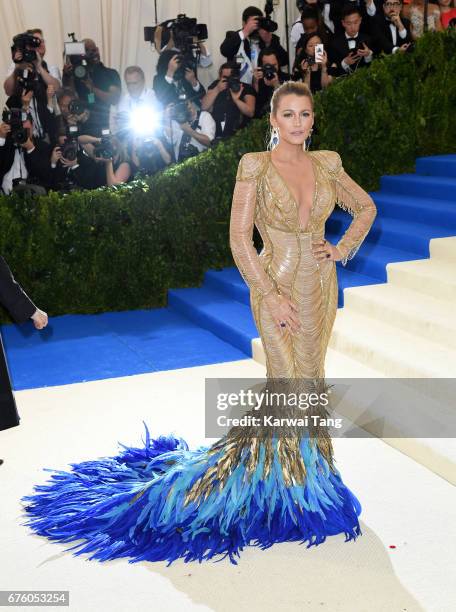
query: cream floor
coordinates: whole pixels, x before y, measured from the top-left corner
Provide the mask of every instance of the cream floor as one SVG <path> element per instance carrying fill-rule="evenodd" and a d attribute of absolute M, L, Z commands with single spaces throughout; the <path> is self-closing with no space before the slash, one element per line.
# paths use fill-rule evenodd
<path fill-rule="evenodd" d="M 136 610 L 173 611 L 323 611 L 371 612 L 420 611 L 450 612 L 456 609 L 456 487 L 379 439 L 334 439 L 336 462 L 346 484 L 357 494 L 364 508 L 360 518 L 363 535 L 354 542 L 344 542 L 344 535 L 333 536 L 317 548 L 293 543 L 278 544 L 264 552 L 252 547 L 245 549 L 237 567 L 227 562 L 198 564 L 179 561 L 167 568 L 165 563 L 129 563 L 125 560 L 102 563 L 62 552 L 68 545 L 52 543 L 29 532 L 21 523 L 20 497 L 31 492 L 33 485 L 49 478 L 43 467 L 67 469 L 68 463 L 118 453 L 117 441 L 127 444 L 140 444 L 144 433 L 143 418 L 154 435 L 173 432 L 183 436 L 192 446 L 204 443 L 204 377 L 264 377 L 264 367 L 253 359 L 236 362 L 22 392 L 16 394 L 22 425 L 0 433 L 0 456 L 6 461 L 0 468 L 1 495 L 0 514 L 1 536 L 0 589 L 70 590 L 70 611 L 125 612 Z"/>

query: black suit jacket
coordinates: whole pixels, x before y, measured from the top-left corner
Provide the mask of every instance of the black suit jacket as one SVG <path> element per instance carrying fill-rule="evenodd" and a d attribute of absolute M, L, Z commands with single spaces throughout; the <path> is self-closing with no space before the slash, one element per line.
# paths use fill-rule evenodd
<path fill-rule="evenodd" d="M 80 149 L 78 152 L 78 166 L 74 169 L 67 168 L 58 163 L 56 168 L 51 169 L 50 165 L 48 171 L 50 178 L 49 182 L 52 189 L 57 190 L 66 190 L 70 184 L 82 189 L 95 189 L 106 185 L 106 171 L 104 163 L 100 162 L 96 162 L 92 159 Z"/>
<path fill-rule="evenodd" d="M 392 54 L 394 46 L 400 47 L 403 44 L 413 42 L 410 31 L 410 21 L 406 18 L 401 16 L 401 20 L 406 30 L 406 38 L 400 38 L 398 31 L 396 45 L 394 45 L 390 25 L 391 22 L 385 18 L 383 11 L 371 19 L 371 29 L 374 39 L 377 53 L 385 52 L 387 54 Z"/>
<path fill-rule="evenodd" d="M 35 312 L 36 307 L 32 301 L 15 280 L 9 268 L 4 259 L 0 255 L 0 303 L 6 308 L 17 323 L 22 323 L 29 319 Z M 2 340 L 0 334 L 0 430 L 2 430 L 19 425 L 20 418 L 18 414 L 11 386 L 7 364 L 4 352 Z"/>
<path fill-rule="evenodd" d="M 23 155 L 29 178 L 36 180 L 38 184 L 42 185 L 47 188 L 50 186 L 50 161 L 51 149 L 49 145 L 43 141 L 35 142 L 35 148 L 31 153 L 27 153 L 23 148 Z M 5 174 L 10 170 L 14 160 L 15 152 L 15 146 L 8 134 L 4 145 L 0 149 L 0 187 Z"/>
<path fill-rule="evenodd" d="M 251 46 L 248 38 L 242 40 L 239 34 L 240 30 L 236 31 L 228 31 L 225 38 L 220 47 L 220 53 L 230 61 L 234 61 L 242 42 L 244 47 L 245 52 L 248 58 L 251 59 Z M 282 46 L 280 43 L 280 39 L 277 35 L 273 34 L 271 44 L 269 47 L 275 50 L 278 56 L 280 66 L 288 66 L 288 53 Z M 260 37 L 259 42 L 260 50 L 262 50 L 267 46 Z"/>
<path fill-rule="evenodd" d="M 0 256 L 0 302 L 2 306 L 6 308 L 16 322 L 17 323 L 22 323 L 28 320 L 34 313 L 36 309 L 35 305 L 14 278 L 4 258 Z"/>
<path fill-rule="evenodd" d="M 329 65 L 335 62 L 337 64 L 337 68 L 331 68 L 330 71 L 331 75 L 336 76 L 347 74 L 362 67 L 368 67 L 373 61 L 366 62 L 364 57 L 350 66 L 351 70 L 347 71 L 342 67 L 341 62 L 350 52 L 349 44 L 344 31 L 344 33 L 334 36 L 330 44 L 328 52 Z M 356 48 L 363 48 L 362 42 L 370 49 L 375 52 L 374 44 L 370 36 L 359 31 L 356 40 Z"/>
<path fill-rule="evenodd" d="M 155 75 L 153 82 L 153 89 L 159 101 L 164 107 L 171 103 L 175 104 L 179 102 L 179 94 L 174 84 L 168 82 L 164 76 Z M 207 93 L 204 87 L 201 83 L 199 90 L 196 92 L 187 80 L 183 79 L 182 82 L 186 97 L 194 101 L 199 106 L 201 106 L 201 98 Z"/>
<path fill-rule="evenodd" d="M 335 30 L 334 35 L 343 34 L 344 29 L 341 23 L 342 11 L 343 7 L 347 5 L 351 6 L 353 5 L 360 9 L 362 20 L 360 28 L 360 31 L 367 34 L 372 33 L 371 26 L 371 22 L 372 18 L 368 15 L 366 7 L 365 0 L 348 0 L 344 1 L 340 0 L 332 0 L 329 2 L 330 8 L 329 18 L 333 21 Z M 373 0 L 376 7 L 376 14 L 383 14 L 382 4 L 382 0 Z"/>

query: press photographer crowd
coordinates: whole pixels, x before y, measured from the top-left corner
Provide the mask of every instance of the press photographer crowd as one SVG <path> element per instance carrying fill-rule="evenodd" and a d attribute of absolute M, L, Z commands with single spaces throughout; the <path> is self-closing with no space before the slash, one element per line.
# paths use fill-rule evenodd
<path fill-rule="evenodd" d="M 438 0 L 438 5 L 420 0 L 307 0 L 297 1 L 300 17 L 290 28 L 288 45 L 275 34 L 279 26 L 273 19 L 273 2 L 267 2 L 264 11 L 252 5 L 243 10 L 238 31 L 228 31 L 220 46 L 220 53 L 227 60 L 218 67 L 218 77 L 206 89 L 198 78 L 198 68 L 213 65 L 207 43 L 209 36 L 206 26 L 182 14 L 157 26 L 144 28 L 145 39 L 154 45 L 159 54 L 152 89 L 147 88 L 145 74 L 139 65 L 125 68 L 122 82 L 119 73 L 103 64 L 96 42 L 86 38 L 79 42 L 72 33 L 64 46 L 63 68 L 47 64 L 44 34 L 38 27 L 14 36 L 11 49 L 12 62 L 4 83 L 7 99 L 0 126 L 0 183 L 3 194 L 24 191 L 41 194 L 51 189 L 62 191 L 118 185 L 130 181 L 139 174 L 150 175 L 168 166 L 196 155 L 245 127 L 251 119 L 268 113 L 273 90 L 286 80 L 305 81 L 314 93 L 359 70 L 368 70 L 375 58 L 384 54 L 413 52 L 414 41 L 426 31 L 454 27 L 456 22 L 455 0 Z"/>

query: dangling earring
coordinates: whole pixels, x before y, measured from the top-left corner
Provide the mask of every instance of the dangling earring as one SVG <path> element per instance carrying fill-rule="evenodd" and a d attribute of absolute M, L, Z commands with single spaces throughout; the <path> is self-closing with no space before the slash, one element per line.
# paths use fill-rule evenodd
<path fill-rule="evenodd" d="M 306 151 L 309 149 L 312 137 L 311 135 L 313 131 L 313 128 L 311 128 L 309 132 L 309 136 L 308 137 L 305 141 L 303 145 L 303 149 Z"/>
<path fill-rule="evenodd" d="M 273 149 L 278 145 L 280 141 L 280 137 L 279 130 L 277 127 L 273 127 L 271 131 L 271 136 L 269 144 L 269 150 Z"/>

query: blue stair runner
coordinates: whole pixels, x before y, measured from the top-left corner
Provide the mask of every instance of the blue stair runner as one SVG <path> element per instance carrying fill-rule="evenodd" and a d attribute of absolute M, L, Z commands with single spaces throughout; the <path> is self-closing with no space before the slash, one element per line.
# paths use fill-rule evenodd
<path fill-rule="evenodd" d="M 2 333 L 15 390 L 64 384 L 231 361 L 251 357 L 251 340 L 259 335 L 251 314 L 249 290 L 235 267 L 207 271 L 201 288 L 169 289 L 167 308 L 94 315 L 68 315 L 51 319 L 49 328 L 37 334 L 29 322 L 23 326 L 2 326 Z M 348 287 L 382 283 L 386 281 L 386 264 L 429 257 L 429 240 L 437 237 L 456 236 L 456 154 L 417 158 L 416 173 L 381 177 L 380 191 L 371 193 L 379 211 L 369 235 L 354 258 L 344 267 L 338 262 L 339 306 L 343 307 L 343 290 Z M 326 225 L 326 237 L 335 244 L 351 222 L 351 216 L 337 206 Z"/>

